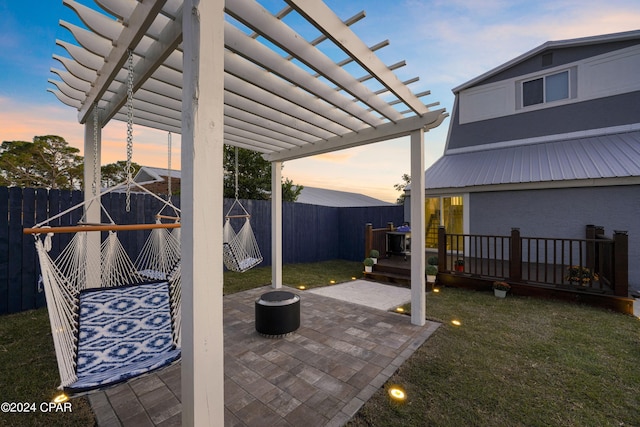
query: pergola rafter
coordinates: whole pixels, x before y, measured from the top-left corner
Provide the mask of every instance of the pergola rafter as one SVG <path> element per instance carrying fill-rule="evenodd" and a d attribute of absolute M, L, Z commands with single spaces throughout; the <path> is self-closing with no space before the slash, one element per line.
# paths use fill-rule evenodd
<path fill-rule="evenodd" d="M 225 138 L 227 143 L 263 152 L 268 158 L 285 160 L 324 151 L 321 147 L 330 140 L 336 141 L 351 133 L 361 134 L 366 129 L 379 127 L 387 123 L 398 124 L 410 117 L 424 117 L 424 129 L 437 122 L 430 119 L 432 111 L 420 99 L 430 92 L 415 94 L 407 87 L 418 78 L 401 82 L 393 72 L 406 64 L 403 60 L 386 67 L 374 52 L 389 45 L 388 39 L 369 47 L 348 28 L 366 17 L 363 11 L 341 22 L 324 3 L 313 0 L 288 0 L 279 12 L 270 13 L 256 0 L 233 0 L 224 5 L 228 19 L 224 22 L 225 54 L 225 128 L 230 132 Z M 183 0 L 97 0 L 99 8 L 88 7 L 74 0 L 64 0 L 64 4 L 74 11 L 86 28 L 64 21 L 59 23 L 72 34 L 76 43 L 56 41 L 70 56 L 53 55 L 65 69 L 51 69 L 61 80 L 49 80 L 56 87 L 50 90 L 64 103 L 78 109 L 78 122 L 86 123 L 95 102 L 101 111 L 100 120 L 103 127 L 110 119 L 126 120 L 125 104 L 127 91 L 125 62 L 130 48 L 134 54 L 134 123 L 176 133 L 181 132 L 183 54 L 182 50 Z M 319 35 L 308 41 L 285 22 L 295 16 L 299 20 L 305 20 Z M 334 61 L 320 48 L 328 43 L 343 52 L 347 58 Z M 365 72 L 353 76 L 343 67 L 355 63 Z M 348 146 L 367 144 L 369 140 L 355 138 Z M 398 126 L 396 135 L 406 134 L 405 126 Z M 377 84 L 381 89 L 369 89 Z M 445 114 L 443 109 L 435 114 Z"/>

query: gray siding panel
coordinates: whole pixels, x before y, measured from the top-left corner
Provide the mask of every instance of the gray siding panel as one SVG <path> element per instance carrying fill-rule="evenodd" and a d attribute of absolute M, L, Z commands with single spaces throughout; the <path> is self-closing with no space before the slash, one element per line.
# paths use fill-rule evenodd
<path fill-rule="evenodd" d="M 640 289 L 640 186 L 617 186 L 611 187 L 576 188 L 476 193 L 470 193 L 470 234 L 509 235 L 512 227 L 520 228 L 522 236 L 537 237 L 584 238 L 586 225 L 591 224 L 603 226 L 608 237 L 613 235 L 614 230 L 627 230 L 629 234 L 629 278 L 630 288 Z"/>
<path fill-rule="evenodd" d="M 583 46 L 575 46 L 564 48 L 554 48 L 548 49 L 509 68 L 480 82 L 477 82 L 475 86 L 501 81 L 544 70 L 551 67 L 559 66 L 625 48 L 640 44 L 640 40 L 627 40 L 616 42 Z M 549 53 L 552 53 L 552 62 L 547 66 L 542 66 L 542 56 Z"/>
<path fill-rule="evenodd" d="M 486 144 L 581 131 L 638 123 L 640 119 L 640 90 L 630 93 L 528 112 L 482 121 L 459 125 L 458 101 L 456 97 L 455 113 L 449 140 L 448 149 L 480 146 Z"/>

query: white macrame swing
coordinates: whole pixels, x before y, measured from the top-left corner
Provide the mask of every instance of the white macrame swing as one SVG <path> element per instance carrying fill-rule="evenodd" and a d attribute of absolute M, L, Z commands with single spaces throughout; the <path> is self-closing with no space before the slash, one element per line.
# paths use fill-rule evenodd
<path fill-rule="evenodd" d="M 93 197 L 23 232 L 34 235 L 42 276 L 61 381 L 60 387 L 73 392 L 80 392 L 113 384 L 166 365 L 180 358 L 180 314 L 181 290 L 179 237 L 167 230 L 179 228 L 178 220 L 171 224 L 163 224 L 159 220 L 154 224 L 116 225 L 101 203 L 100 207 L 110 224 L 88 224 L 81 219 L 80 225 L 65 227 L 49 227 L 50 223 L 81 207 L 87 212 L 92 203 L 99 203 L 101 197 L 115 190 L 126 188 L 127 212 L 130 208 L 130 188 L 134 186 L 161 201 L 164 208 L 168 206 L 179 212 L 168 200 L 164 200 L 133 181 L 131 176 L 133 63 L 130 51 L 129 61 L 127 143 L 127 181 L 98 194 L 97 171 L 94 176 Z M 134 265 L 118 239 L 116 230 L 152 230 L 143 250 L 160 258 L 163 262 L 155 262 L 153 256 L 140 255 Z M 70 242 L 55 260 L 50 257 L 51 235 L 60 232 L 75 232 Z M 94 172 L 97 168 L 97 143 L 98 109 L 94 104 Z M 90 234 L 106 230 L 107 237 L 100 243 L 100 235 Z"/>
<path fill-rule="evenodd" d="M 235 151 L 235 200 L 225 216 L 225 220 L 223 228 L 223 262 L 227 269 L 236 272 L 244 272 L 256 266 L 262 262 L 263 258 L 257 243 L 250 221 L 251 216 L 238 199 L 238 149 L 236 146 Z M 244 223 L 238 232 L 236 233 L 231 223 L 231 219 L 244 219 Z M 240 209 L 240 213 L 233 215 L 231 214 L 236 206 Z"/>

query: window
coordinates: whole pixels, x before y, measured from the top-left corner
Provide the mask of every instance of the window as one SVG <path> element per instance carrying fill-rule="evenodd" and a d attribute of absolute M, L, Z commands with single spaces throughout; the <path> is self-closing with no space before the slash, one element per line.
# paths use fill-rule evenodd
<path fill-rule="evenodd" d="M 523 107 L 539 104 L 546 103 L 569 98 L 569 71 L 564 71 L 559 73 L 553 74 L 527 81 L 522 83 L 522 97 Z"/>

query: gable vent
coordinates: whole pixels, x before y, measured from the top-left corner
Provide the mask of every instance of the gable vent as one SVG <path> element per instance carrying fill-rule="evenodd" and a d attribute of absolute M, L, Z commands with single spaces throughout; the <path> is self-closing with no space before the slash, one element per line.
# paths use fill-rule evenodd
<path fill-rule="evenodd" d="M 547 54 L 543 54 L 541 58 L 542 66 L 543 67 L 547 67 L 553 64 L 553 53 L 545 53 Z"/>

